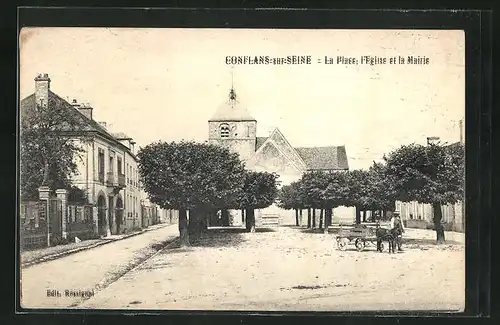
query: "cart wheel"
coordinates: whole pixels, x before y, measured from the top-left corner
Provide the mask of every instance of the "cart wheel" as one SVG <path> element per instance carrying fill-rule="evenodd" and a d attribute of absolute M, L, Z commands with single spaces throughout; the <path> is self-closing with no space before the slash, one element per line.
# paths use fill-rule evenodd
<path fill-rule="evenodd" d="M 345 238 L 341 239 L 340 238 L 337 242 L 337 246 L 339 250 L 344 251 L 346 250 L 346 248 L 348 240 Z"/>
<path fill-rule="evenodd" d="M 363 239 L 358 238 L 357 240 L 356 238 L 355 244 L 356 248 L 359 252 L 363 251 L 364 247 L 365 247 L 365 243 Z"/>

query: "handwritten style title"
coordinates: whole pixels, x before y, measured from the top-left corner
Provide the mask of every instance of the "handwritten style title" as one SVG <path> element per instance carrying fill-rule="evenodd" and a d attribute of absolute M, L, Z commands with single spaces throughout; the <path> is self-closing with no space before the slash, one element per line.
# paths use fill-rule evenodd
<path fill-rule="evenodd" d="M 399 64 L 420 65 L 426 65 L 430 64 L 430 59 L 425 56 L 416 56 L 412 55 L 406 56 L 401 56 L 383 57 L 367 55 L 357 57 L 335 56 L 325 56 L 315 60 L 309 55 L 301 56 L 293 55 L 280 57 L 266 56 L 225 56 L 225 63 L 229 65 L 309 65 L 314 63 L 330 65 L 332 64 L 341 65 L 381 65 L 388 64 L 395 65 Z"/>

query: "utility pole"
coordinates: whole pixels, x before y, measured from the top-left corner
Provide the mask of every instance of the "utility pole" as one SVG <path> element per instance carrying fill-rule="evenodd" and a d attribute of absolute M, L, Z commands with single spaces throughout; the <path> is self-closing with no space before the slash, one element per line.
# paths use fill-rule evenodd
<path fill-rule="evenodd" d="M 460 139 L 460 143 L 464 144 L 463 133 L 464 132 L 463 125 L 463 119 L 460 119 L 459 122 Z"/>

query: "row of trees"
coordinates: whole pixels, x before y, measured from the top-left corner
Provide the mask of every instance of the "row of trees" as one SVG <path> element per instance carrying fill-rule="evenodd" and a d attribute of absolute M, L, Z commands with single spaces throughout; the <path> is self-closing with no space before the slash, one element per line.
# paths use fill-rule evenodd
<path fill-rule="evenodd" d="M 341 206 L 351 206 L 356 208 L 356 223 L 361 223 L 361 211 L 366 217 L 366 211 L 384 211 L 394 209 L 393 191 L 385 186 L 385 179 L 382 172 L 383 166 L 377 163 L 368 170 L 361 170 L 334 172 L 327 172 L 315 171 L 304 174 L 300 180 L 282 188 L 278 195 L 279 207 L 286 209 L 294 209 L 296 213 L 296 220 L 297 226 L 302 215 L 302 210 L 306 209 L 308 213 L 307 227 L 316 227 L 316 209 L 320 210 L 320 216 L 319 227 L 322 228 L 324 215 L 325 232 L 327 229 L 326 225 L 331 225 L 332 209 Z"/>
<path fill-rule="evenodd" d="M 181 245 L 185 246 L 189 245 L 189 235 L 197 234 L 203 231 L 207 226 L 208 215 L 220 210 L 225 211 L 232 209 L 245 210 L 247 230 L 251 232 L 255 231 L 255 220 L 254 209 L 260 209 L 270 206 L 275 200 L 278 192 L 276 183 L 277 175 L 271 173 L 247 171 L 240 160 L 238 154 L 231 152 L 227 149 L 216 145 L 183 141 L 178 143 L 155 142 L 141 149 L 138 154 L 139 162 L 139 170 L 144 189 L 148 194 L 150 200 L 163 208 L 179 210 L 179 228 Z M 187 217 L 187 211 L 189 211 L 189 223 Z"/>
<path fill-rule="evenodd" d="M 308 227 L 315 226 L 315 209 L 321 209 L 321 218 L 325 210 L 325 225 L 331 224 L 332 208 L 340 206 L 351 206 L 356 208 L 356 223 L 361 223 L 361 211 L 394 210 L 396 199 L 404 202 L 415 201 L 432 204 L 434 216 L 434 224 L 438 243 L 445 242 L 441 205 L 454 203 L 464 199 L 464 185 L 465 167 L 464 162 L 465 152 L 463 144 L 458 143 L 447 146 L 432 144 L 425 146 L 414 144 L 400 147 L 384 157 L 384 163 L 375 163 L 367 170 L 357 170 L 341 172 L 311 172 L 304 174 L 300 180 L 282 188 L 278 196 L 279 206 L 285 209 L 295 209 L 296 213 L 297 223 L 303 209 L 308 209 Z M 311 223 L 311 208 L 313 212 Z"/>

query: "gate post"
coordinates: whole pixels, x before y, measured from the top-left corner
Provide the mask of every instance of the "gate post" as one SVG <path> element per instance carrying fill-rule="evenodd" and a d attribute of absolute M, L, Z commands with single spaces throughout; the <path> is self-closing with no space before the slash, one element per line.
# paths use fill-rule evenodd
<path fill-rule="evenodd" d="M 50 209 L 49 202 L 50 192 L 50 188 L 46 186 L 43 186 L 38 188 L 39 196 L 39 200 L 41 201 L 45 201 L 44 206 L 45 204 L 45 215 L 47 238 L 47 247 L 50 247 L 50 222 L 49 218 L 50 214 L 49 207 Z"/>
<path fill-rule="evenodd" d="M 61 229 L 62 237 L 63 239 L 67 239 L 67 190 L 65 189 L 57 189 L 56 192 L 57 197 L 61 202 L 61 213 L 62 217 L 61 224 Z"/>
<path fill-rule="evenodd" d="M 94 235 L 98 236 L 99 235 L 98 226 L 98 207 L 96 206 L 92 206 L 92 211 L 93 229 Z"/>

